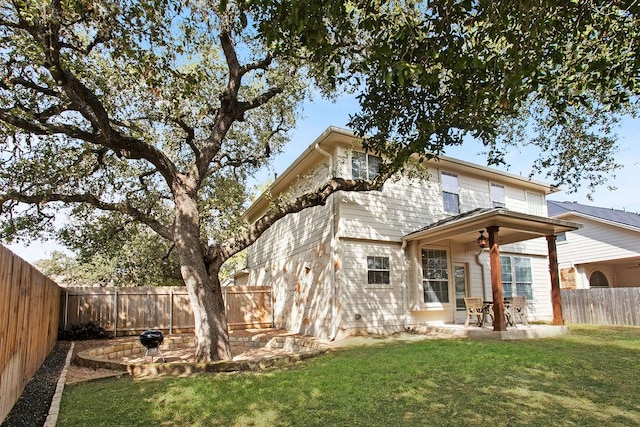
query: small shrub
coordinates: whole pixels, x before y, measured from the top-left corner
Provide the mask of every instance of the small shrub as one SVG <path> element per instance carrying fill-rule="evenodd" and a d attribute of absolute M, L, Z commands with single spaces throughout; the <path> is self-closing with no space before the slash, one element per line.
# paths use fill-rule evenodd
<path fill-rule="evenodd" d="M 74 325 L 68 330 L 59 329 L 58 334 L 58 340 L 69 340 L 74 341 L 79 340 L 102 339 L 111 338 L 111 333 L 107 332 L 104 328 L 98 326 L 96 322 L 90 322 L 82 324 Z"/>

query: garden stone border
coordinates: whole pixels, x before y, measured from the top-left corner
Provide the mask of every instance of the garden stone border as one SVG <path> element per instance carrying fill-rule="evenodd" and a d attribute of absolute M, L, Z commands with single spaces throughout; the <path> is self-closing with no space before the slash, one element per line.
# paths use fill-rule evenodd
<path fill-rule="evenodd" d="M 286 366 L 326 353 L 331 349 L 328 345 L 313 341 L 312 338 L 305 338 L 298 336 L 246 336 L 230 337 L 230 343 L 232 347 L 240 347 L 249 350 L 262 348 L 269 349 L 284 349 L 292 352 L 291 354 L 260 357 L 246 360 L 229 360 L 207 363 L 172 362 L 166 363 L 124 363 L 117 361 L 125 356 L 143 354 L 146 350 L 137 339 L 116 344 L 87 350 L 78 353 L 76 363 L 80 366 L 95 368 L 102 368 L 127 372 L 134 377 L 175 376 L 185 376 L 201 373 L 232 372 L 239 371 L 257 371 Z M 163 349 L 177 349 L 194 343 L 195 337 L 190 336 L 171 336 L 164 338 Z"/>

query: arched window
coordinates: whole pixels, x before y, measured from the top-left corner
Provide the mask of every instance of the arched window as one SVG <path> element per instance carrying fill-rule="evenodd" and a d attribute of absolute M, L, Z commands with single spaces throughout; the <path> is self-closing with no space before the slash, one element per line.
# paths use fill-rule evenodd
<path fill-rule="evenodd" d="M 607 287 L 609 286 L 608 281 L 605 275 L 601 272 L 596 270 L 591 275 L 589 281 L 590 287 Z"/>

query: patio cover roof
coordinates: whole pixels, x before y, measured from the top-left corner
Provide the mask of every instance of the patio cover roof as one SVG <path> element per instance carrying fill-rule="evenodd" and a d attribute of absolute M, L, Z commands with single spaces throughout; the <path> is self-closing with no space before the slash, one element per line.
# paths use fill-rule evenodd
<path fill-rule="evenodd" d="M 499 236 L 498 243 L 501 245 L 518 242 L 579 229 L 583 225 L 573 222 L 511 211 L 504 208 L 478 208 L 434 223 L 404 236 L 404 240 L 409 241 L 419 240 L 423 243 L 434 243 L 439 241 L 448 240 L 463 244 L 468 244 L 477 247 L 476 240 L 479 235 L 479 231 L 491 226 L 499 227 Z"/>

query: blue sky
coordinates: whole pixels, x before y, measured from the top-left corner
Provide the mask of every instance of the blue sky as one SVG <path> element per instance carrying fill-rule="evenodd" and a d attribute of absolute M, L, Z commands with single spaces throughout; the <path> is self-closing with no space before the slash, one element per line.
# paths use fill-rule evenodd
<path fill-rule="evenodd" d="M 617 188 L 610 192 L 606 185 L 598 189 L 593 195 L 593 201 L 587 200 L 587 187 L 572 195 L 561 192 L 550 195 L 549 200 L 572 201 L 584 204 L 636 212 L 640 212 L 640 189 L 638 185 L 640 166 L 640 119 L 628 119 L 623 121 L 618 131 L 619 141 L 619 151 L 616 157 L 622 168 L 606 184 Z M 306 104 L 302 119 L 291 133 L 291 140 L 282 153 L 276 156 L 271 167 L 256 177 L 256 184 L 260 184 L 273 177 L 274 173 L 280 174 L 325 130 L 331 126 L 347 128 L 349 114 L 357 111 L 358 107 L 355 97 L 345 96 L 334 102 L 319 97 Z M 49 257 L 52 251 L 62 249 L 53 242 L 39 241 L 28 246 L 18 245 L 9 245 L 10 249 L 29 262 Z M 454 147 L 444 155 L 479 164 L 486 165 L 486 158 L 478 153 L 482 150 L 482 145 L 472 142 L 461 147 Z M 507 158 L 510 167 L 498 168 L 528 177 L 533 159 L 530 154 L 524 154 L 513 151 Z M 535 180 L 547 182 L 544 176 L 534 176 Z"/>

